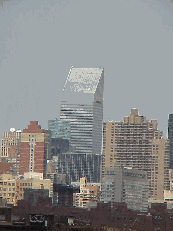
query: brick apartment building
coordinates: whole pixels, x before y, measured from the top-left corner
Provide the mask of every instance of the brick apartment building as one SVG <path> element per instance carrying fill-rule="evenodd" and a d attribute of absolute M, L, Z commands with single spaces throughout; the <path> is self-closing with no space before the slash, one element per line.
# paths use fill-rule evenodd
<path fill-rule="evenodd" d="M 50 150 L 50 134 L 48 130 L 41 129 L 41 125 L 38 125 L 38 121 L 30 121 L 30 125 L 28 125 L 28 128 L 22 130 L 21 137 L 21 148 L 20 161 L 20 165 L 19 174 L 22 175 L 26 172 L 34 172 L 43 173 L 45 179 L 46 173 L 46 167 L 47 159 L 49 158 Z"/>

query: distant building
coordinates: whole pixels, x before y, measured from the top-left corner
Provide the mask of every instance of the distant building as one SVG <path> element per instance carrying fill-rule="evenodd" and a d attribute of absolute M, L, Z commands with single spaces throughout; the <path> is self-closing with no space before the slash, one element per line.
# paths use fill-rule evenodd
<path fill-rule="evenodd" d="M 46 177 L 46 173 L 47 161 L 50 157 L 50 132 L 47 130 L 41 129 L 41 126 L 37 124 L 39 123 L 36 121 L 30 121 L 30 124 L 27 129 L 23 129 L 21 135 L 21 144 L 20 165 L 20 169 L 19 174 L 22 175 L 26 172 L 34 172 L 43 173 L 43 176 Z"/>
<path fill-rule="evenodd" d="M 62 158 L 62 154 L 68 152 L 70 149 L 69 141 L 68 139 L 56 138 L 51 138 L 51 158 L 53 158 L 53 156 L 57 156 L 58 158 Z"/>
<path fill-rule="evenodd" d="M 11 204 L 17 205 L 18 200 L 20 200 L 24 199 L 24 193 L 25 189 L 48 189 L 49 191 L 49 196 L 51 193 L 51 180 L 49 179 L 43 179 L 43 174 L 39 179 L 38 177 L 38 173 L 36 173 L 35 177 L 34 174 L 30 175 L 31 174 L 25 174 L 26 178 L 20 179 L 19 178 L 15 179 L 13 175 L 9 174 L 2 174 L 0 177 L 0 197 L 7 199 L 7 202 Z"/>
<path fill-rule="evenodd" d="M 18 200 L 16 193 L 16 188 L 17 190 L 16 184 L 16 180 L 15 180 L 13 175 L 11 174 L 4 174 L 0 175 L 0 197 L 4 198 L 8 203 L 16 205 L 15 204 L 17 203 L 17 198 Z"/>
<path fill-rule="evenodd" d="M 57 172 L 47 172 L 47 179 L 50 179 L 51 181 L 51 192 L 50 196 L 53 198 L 52 203 L 53 201 L 53 205 L 57 205 L 58 201 L 58 192 L 54 192 L 53 189 L 53 185 L 66 185 L 66 175 L 64 174 L 60 174 Z"/>
<path fill-rule="evenodd" d="M 4 162 L 0 162 L 0 174 L 2 174 L 6 173 L 10 174 L 14 173 L 14 169 L 13 171 L 14 168 L 13 163 Z"/>
<path fill-rule="evenodd" d="M 170 141 L 170 153 L 169 168 L 172 169 L 173 169 L 173 114 L 169 114 L 168 117 L 168 138 Z"/>
<path fill-rule="evenodd" d="M 0 197 L 0 207 L 4 207 L 7 206 L 7 200 L 2 197 Z"/>
<path fill-rule="evenodd" d="M 19 190 L 17 190 L 18 198 L 18 200 L 24 199 L 24 192 L 26 188 L 33 189 L 48 189 L 49 191 L 49 197 L 51 193 L 51 180 L 49 179 L 43 179 L 43 176 L 40 177 L 42 178 L 38 178 L 37 174 L 35 178 L 33 175 L 29 177 L 27 176 L 26 178 L 17 180 L 16 181 L 19 187 Z"/>
<path fill-rule="evenodd" d="M 57 156 L 51 156 L 53 157 L 49 160 L 47 160 L 47 174 L 50 173 L 57 173 L 58 171 L 58 161 L 59 157 Z"/>
<path fill-rule="evenodd" d="M 131 109 L 130 117 L 124 117 L 124 122 L 119 122 L 109 121 L 103 123 L 103 144 L 102 167 L 102 176 L 104 176 L 105 168 L 114 167 L 131 167 L 134 169 L 145 171 L 147 172 L 147 177 L 149 181 L 149 198 L 153 200 L 163 200 L 163 191 L 169 189 L 169 140 L 162 138 L 163 132 L 157 129 L 157 120 L 151 120 L 151 122 L 147 121 L 145 117 L 138 115 L 138 109 Z"/>
<path fill-rule="evenodd" d="M 24 200 L 26 201 L 30 201 L 32 206 L 35 206 L 40 203 L 41 199 L 43 204 L 45 202 L 43 201 L 49 198 L 49 189 L 34 189 L 26 188 L 24 192 Z"/>
<path fill-rule="evenodd" d="M 33 172 L 25 172 L 24 175 L 24 179 L 36 179 L 43 180 L 43 173 Z"/>
<path fill-rule="evenodd" d="M 60 112 L 60 121 L 69 121 L 71 125 L 71 144 L 74 152 L 78 154 L 88 154 L 86 153 L 100 154 L 101 150 L 102 132 L 103 106 L 103 100 L 104 78 L 104 68 L 74 68 L 72 67 L 67 78 L 63 91 Z"/>
<path fill-rule="evenodd" d="M 51 169 L 51 172 L 57 172 L 61 174 L 62 172 L 61 163 L 60 159 L 61 161 L 63 159 L 62 155 L 67 152 L 70 151 L 71 128 L 70 123 L 69 121 L 63 121 L 55 119 L 56 120 L 49 120 L 48 123 L 48 130 L 51 131 L 51 160 L 49 160 L 49 162 L 47 166 L 49 168 L 48 171 L 49 173 L 50 171 L 49 169 L 53 167 L 54 169 L 55 170 Z M 53 160 L 57 159 L 57 161 L 55 161 Z"/>
<path fill-rule="evenodd" d="M 148 206 L 148 192 L 149 186 L 146 172 L 132 169 L 128 168 L 106 168 L 106 170 L 104 176 L 102 180 L 102 193 L 101 200 L 105 202 L 123 202 L 127 203 L 127 207 L 130 209 L 137 210 L 143 212 L 147 212 Z"/>
<path fill-rule="evenodd" d="M 87 208 L 89 204 L 91 207 L 91 202 L 97 202 L 100 201 L 101 191 L 101 184 L 99 183 L 93 183 L 87 184 L 87 180 L 86 177 L 82 177 L 81 179 L 80 177 L 80 192 L 78 193 L 74 193 L 74 198 L 73 205 L 77 207 L 86 208 Z M 97 203 L 95 203 L 94 206 L 94 207 L 96 206 L 97 208 Z M 73 184 L 74 185 L 76 185 L 74 181 Z"/>
<path fill-rule="evenodd" d="M 103 100 L 104 78 L 104 68 L 74 68 L 72 67 L 67 78 L 63 91 L 61 103 L 60 114 L 60 121 L 69 121 L 71 125 L 71 139 L 70 143 L 71 147 L 71 152 L 65 154 L 59 159 L 61 168 L 60 171 L 68 175 L 68 183 L 71 183 L 73 181 L 79 181 L 80 177 L 87 176 L 88 181 L 93 182 L 99 182 L 100 180 L 101 149 L 102 141 L 102 131 L 103 109 Z"/>
<path fill-rule="evenodd" d="M 58 205 L 61 206 L 65 206 L 70 207 L 68 206 L 73 206 L 73 193 L 78 192 L 79 192 L 79 189 L 77 188 L 72 187 L 74 186 L 68 185 L 58 184 L 54 184 L 53 187 L 53 191 L 54 193 L 58 193 Z"/>
<path fill-rule="evenodd" d="M 170 185 L 169 190 L 164 190 L 164 201 L 171 202 L 173 203 L 173 169 L 169 169 L 169 181 Z"/>
<path fill-rule="evenodd" d="M 19 174 L 20 156 L 20 150 L 21 134 L 21 130 L 17 130 L 17 132 L 13 127 L 12 129 L 11 127 L 10 132 L 3 132 L 3 136 L 1 139 L 1 156 L 0 161 L 4 163 L 12 163 L 12 166 L 10 170 L 10 173 L 17 175 Z M 7 167 L 7 164 L 6 165 Z"/>
<path fill-rule="evenodd" d="M 48 130 L 52 131 L 51 132 L 51 138 L 58 138 L 67 139 L 69 142 L 70 144 L 71 134 L 71 125 L 70 121 L 66 121 L 58 120 L 57 118 L 54 120 L 48 120 Z"/>

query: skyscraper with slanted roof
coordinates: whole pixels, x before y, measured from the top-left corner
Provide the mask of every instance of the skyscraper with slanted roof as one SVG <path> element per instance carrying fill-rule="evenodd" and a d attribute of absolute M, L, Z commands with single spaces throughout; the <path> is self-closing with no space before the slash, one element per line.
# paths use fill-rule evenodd
<path fill-rule="evenodd" d="M 87 181 L 98 181 L 100 178 L 100 159 L 101 155 L 102 135 L 103 107 L 103 100 L 104 78 L 104 68 L 74 68 L 72 67 L 67 78 L 63 91 L 61 103 L 60 114 L 60 120 L 70 121 L 71 125 L 71 144 L 72 152 L 64 155 L 61 159 L 63 163 L 60 168 L 63 172 L 69 174 L 69 180 L 75 181 L 79 181 L 81 176 L 87 176 Z M 69 159 L 69 165 L 67 164 Z"/>

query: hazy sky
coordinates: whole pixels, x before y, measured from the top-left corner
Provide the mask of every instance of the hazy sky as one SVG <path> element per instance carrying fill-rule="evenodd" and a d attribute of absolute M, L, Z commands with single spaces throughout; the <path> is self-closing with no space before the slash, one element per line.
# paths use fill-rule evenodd
<path fill-rule="evenodd" d="M 0 5 L 0 103 L 1 110 L 0 131 L 1 137 L 3 131 L 8 131 L 12 127 L 19 129 L 25 128 L 31 120 L 38 120 L 40 125 L 47 130 L 48 119 L 59 118 L 61 95 L 70 67 L 104 67 L 105 71 L 104 106 L 104 121 L 111 120 L 122 121 L 124 116 L 129 116 L 131 108 L 139 108 L 139 114 L 147 117 L 148 120 L 158 119 L 158 129 L 163 130 L 166 138 L 168 113 L 173 113 L 173 107 L 172 103 L 173 95 L 173 3 L 167 0 L 46 0 L 12 0 Z"/>

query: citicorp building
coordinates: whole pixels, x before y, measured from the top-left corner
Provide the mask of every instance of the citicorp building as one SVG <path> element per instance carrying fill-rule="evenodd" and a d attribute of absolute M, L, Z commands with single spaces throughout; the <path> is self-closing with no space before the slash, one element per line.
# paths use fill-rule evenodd
<path fill-rule="evenodd" d="M 67 174 L 69 182 L 72 181 L 79 181 L 80 177 L 87 176 L 87 180 L 96 182 L 100 180 L 100 169 L 102 137 L 103 108 L 103 101 L 104 79 L 104 68 L 74 68 L 72 67 L 67 78 L 63 91 L 60 110 L 60 120 L 70 121 L 71 127 L 71 153 L 67 153 L 63 155 L 60 159 L 60 168 L 62 172 Z"/>

